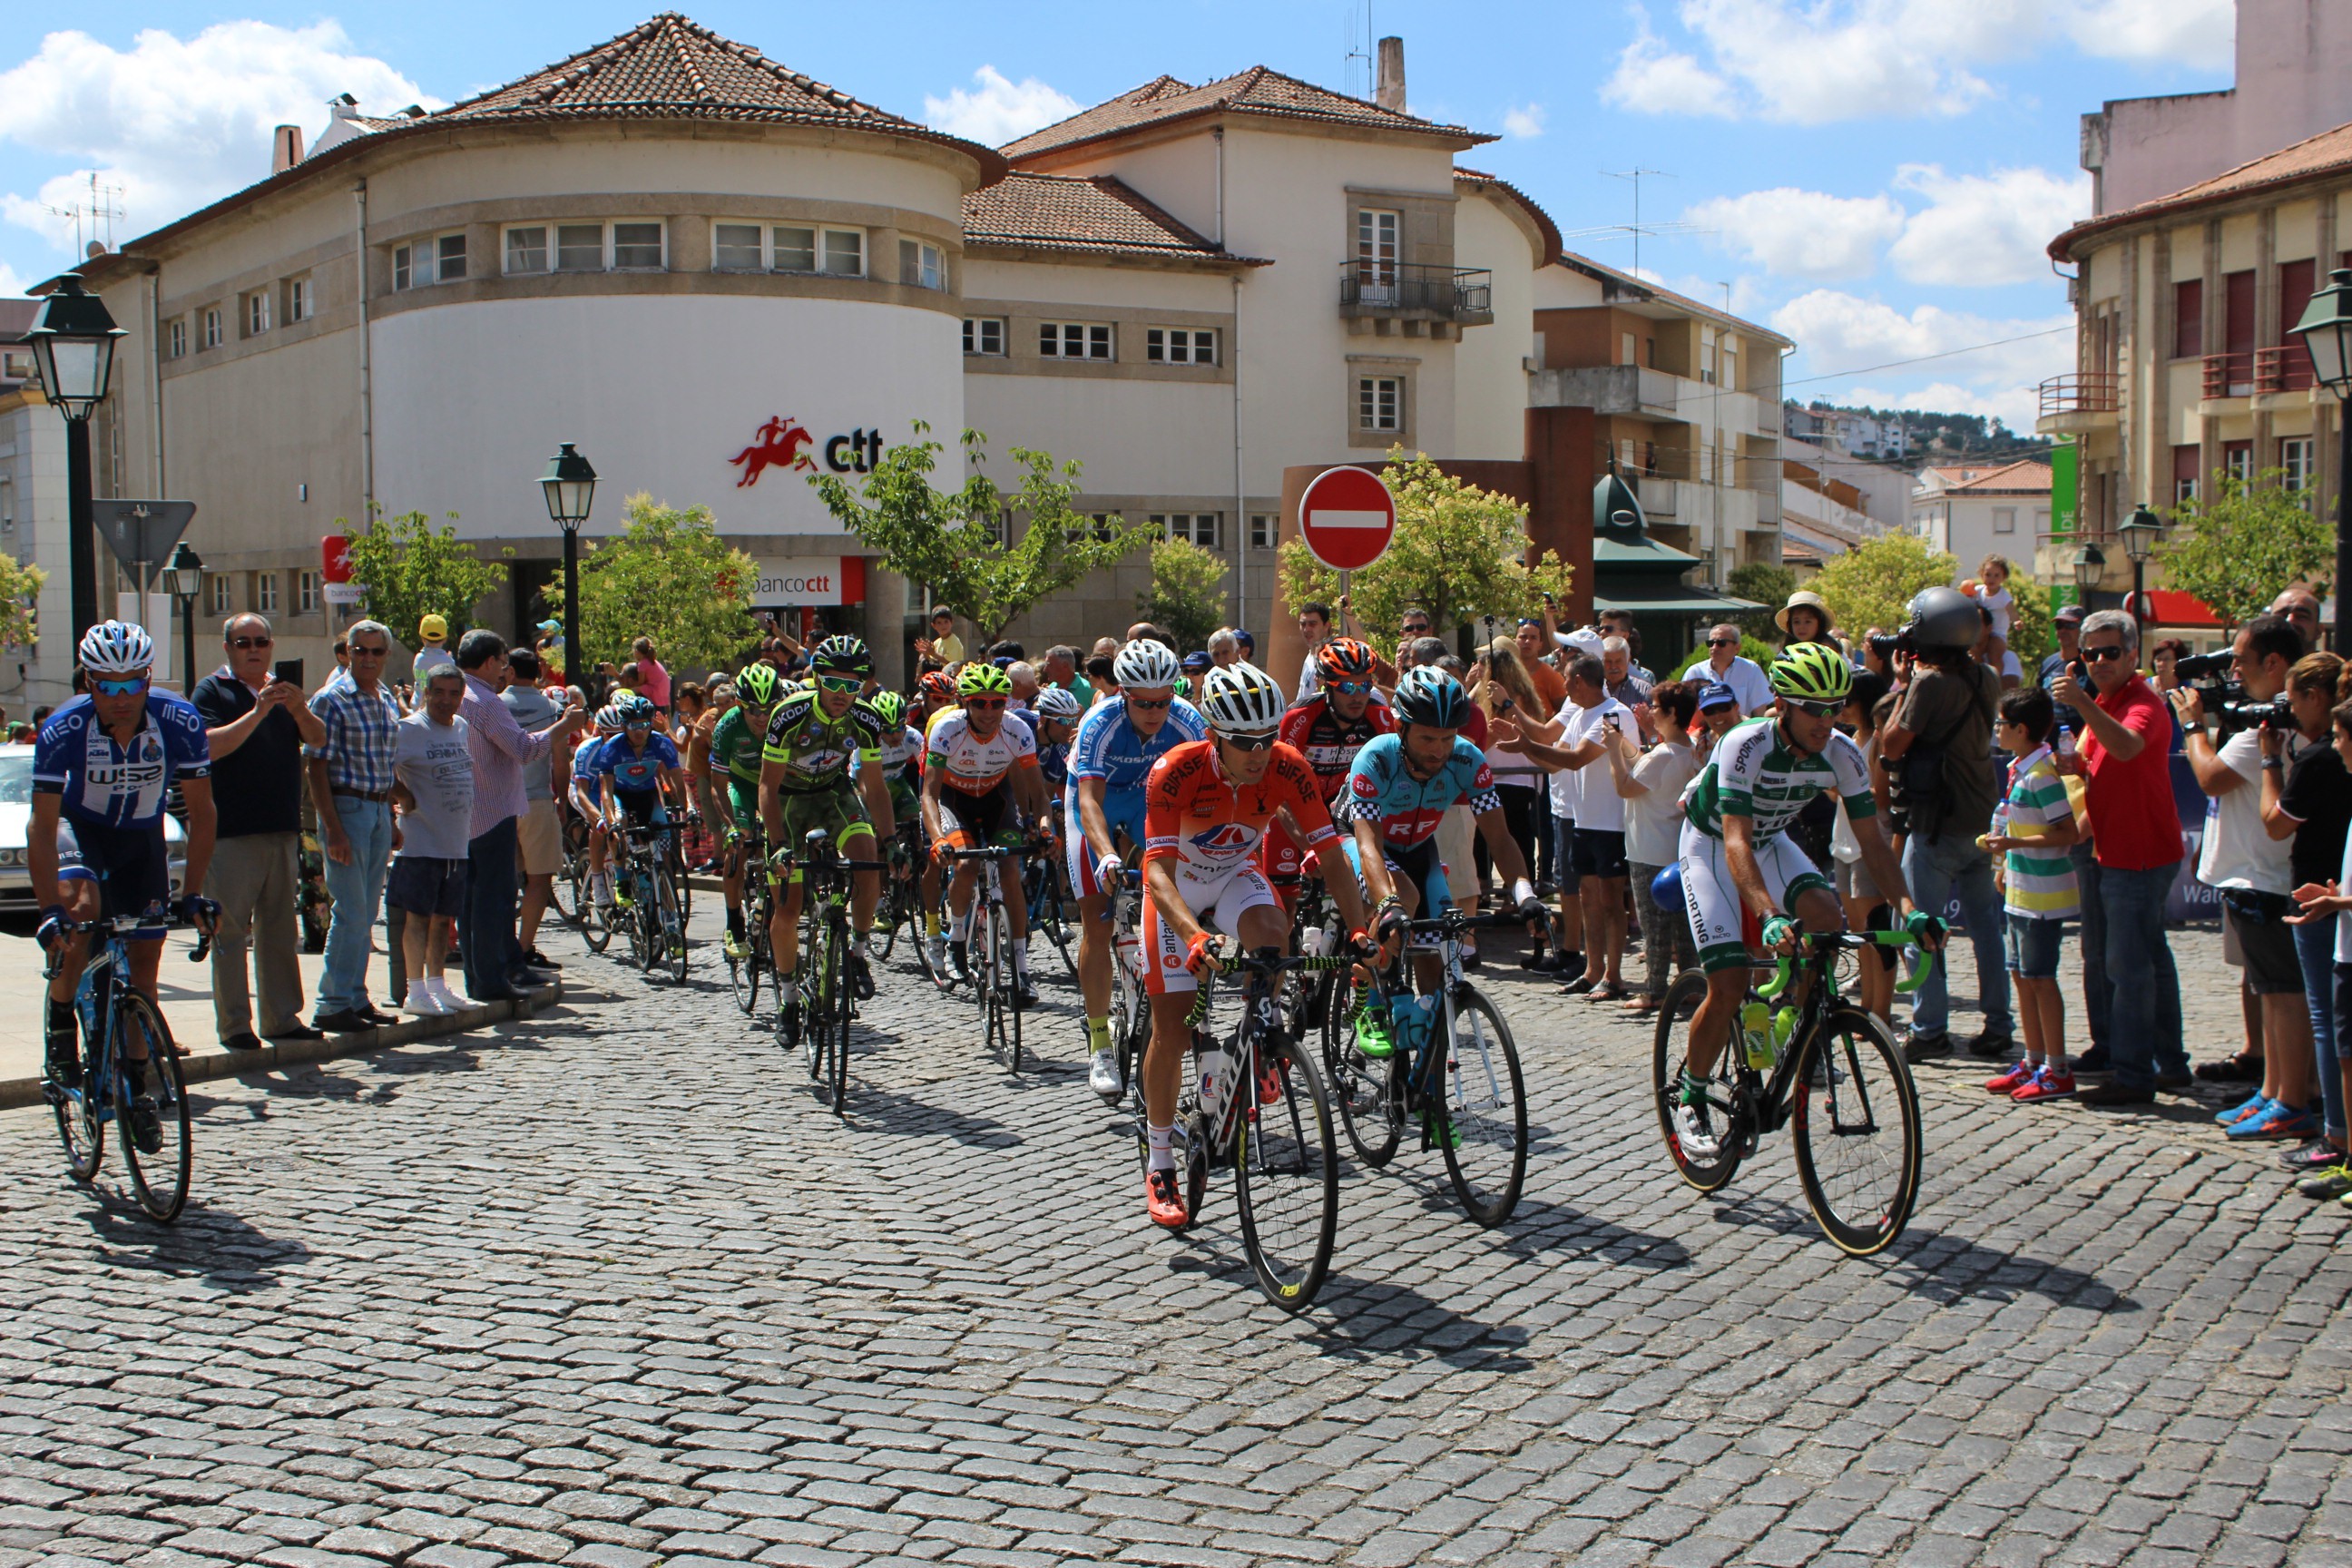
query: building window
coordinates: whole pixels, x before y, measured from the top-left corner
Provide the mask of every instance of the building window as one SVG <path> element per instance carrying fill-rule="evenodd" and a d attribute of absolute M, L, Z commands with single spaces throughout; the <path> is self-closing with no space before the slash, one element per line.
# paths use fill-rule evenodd
<path fill-rule="evenodd" d="M 1114 358 L 1112 328 L 1106 324 L 1062 323 L 1045 322 L 1040 325 L 1039 353 L 1044 357 L 1080 360 L 1109 361 Z"/>
<path fill-rule="evenodd" d="M 226 616 L 234 610 L 232 579 L 227 574 L 211 574 L 206 576 L 208 613 L 214 616 Z"/>
<path fill-rule="evenodd" d="M 770 265 L 772 270 L 793 272 L 814 272 L 817 270 L 817 231 L 809 227 L 778 226 L 772 230 L 773 255 Z"/>
<path fill-rule="evenodd" d="M 767 231 L 771 248 L 767 262 L 769 269 L 781 272 L 813 273 L 856 277 L 864 275 L 864 231 L 853 229 L 820 229 L 813 226 L 778 226 Z"/>
<path fill-rule="evenodd" d="M 289 323 L 300 321 L 310 318 L 314 311 L 315 303 L 311 282 L 307 277 L 289 279 L 287 285 L 286 320 Z"/>
<path fill-rule="evenodd" d="M 1213 330 L 1191 330 L 1176 328 L 1149 328 L 1146 332 L 1146 360 L 1150 363 L 1212 365 L 1216 364 L 1216 332 Z"/>
<path fill-rule="evenodd" d="M 829 228 L 824 231 L 824 270 L 836 278 L 862 278 L 866 276 L 866 236 L 864 230 L 852 228 Z"/>
<path fill-rule="evenodd" d="M 274 572 L 258 572 L 254 574 L 253 605 L 256 612 L 265 615 L 277 613 L 279 609 L 278 574 Z"/>
<path fill-rule="evenodd" d="M 2174 287 L 2174 358 L 2200 357 L 2202 353 L 2202 282 L 2200 279 L 2177 282 Z"/>
<path fill-rule="evenodd" d="M 1166 537 L 1171 540 L 1184 540 L 1204 548 L 1213 550 L 1219 548 L 1219 512 L 1181 513 L 1150 514 L 1147 520 L 1152 528 L 1164 530 Z"/>
<path fill-rule="evenodd" d="M 1396 304 L 1402 217 L 1398 211 L 1376 209 L 1358 209 L 1357 217 L 1356 252 L 1359 300 L 1367 306 L 1389 306 Z"/>
<path fill-rule="evenodd" d="M 2279 444 L 2279 466 L 2284 471 L 2284 484 L 2288 490 L 2300 491 L 2310 489 L 2315 478 L 2313 438 L 2305 437 L 2282 439 Z"/>
<path fill-rule="evenodd" d="M 436 273 L 434 280 L 444 283 L 464 279 L 467 275 L 467 236 L 460 233 L 438 237 L 434 243 Z"/>
<path fill-rule="evenodd" d="M 1097 541 L 1107 542 L 1110 540 L 1122 521 L 1120 514 L 1114 512 L 1090 514 L 1093 524 L 1093 537 Z"/>
<path fill-rule="evenodd" d="M 203 314 L 203 346 L 207 349 L 219 347 L 223 341 L 223 325 L 221 310 L 217 308 L 207 308 Z"/>
<path fill-rule="evenodd" d="M 297 574 L 296 612 L 302 614 L 315 614 L 320 608 L 320 574 L 315 570 L 302 570 Z"/>
<path fill-rule="evenodd" d="M 1360 430 L 1381 432 L 1401 432 L 1402 428 L 1402 377 L 1365 376 L 1358 379 L 1358 423 Z"/>
<path fill-rule="evenodd" d="M 1992 530 L 1997 534 L 2013 534 L 2016 531 L 2017 508 L 1996 508 L 1992 510 Z"/>
<path fill-rule="evenodd" d="M 762 228 L 757 224 L 721 224 L 714 225 L 714 268 L 719 270 L 743 271 L 763 271 Z"/>
<path fill-rule="evenodd" d="M 2242 483 L 2251 482 L 2252 471 L 2252 444 L 2250 440 L 2226 442 L 2223 448 L 2223 466 L 2230 477 Z"/>
<path fill-rule="evenodd" d="M 542 225 L 509 228 L 505 234 L 505 270 L 509 275 L 547 272 L 549 267 L 548 229 Z"/>
<path fill-rule="evenodd" d="M 603 270 L 604 266 L 604 226 L 598 223 L 557 225 L 556 242 L 556 270 L 560 272 L 583 272 Z"/>
<path fill-rule="evenodd" d="M 1278 539 L 1278 519 L 1273 514 L 1255 513 L 1249 515 L 1249 546 L 1253 549 L 1270 549 L 1275 547 Z"/>
<path fill-rule="evenodd" d="M 169 356 L 174 359 L 184 356 L 187 352 L 187 324 L 184 319 L 175 319 L 169 325 Z"/>
<path fill-rule="evenodd" d="M 613 268 L 616 270 L 658 270 L 664 268 L 664 226 L 658 222 L 628 222 L 613 225 Z"/>
<path fill-rule="evenodd" d="M 414 285 L 414 251 L 412 246 L 394 247 L 392 255 L 392 287 L 394 291 L 405 290 Z"/>
<path fill-rule="evenodd" d="M 2178 505 L 2198 496 L 2201 465 L 2201 448 L 2196 444 L 2173 446 L 2173 502 Z"/>
<path fill-rule="evenodd" d="M 243 317 L 245 336 L 251 337 L 266 332 L 269 328 L 269 300 L 267 291 L 257 290 L 245 298 Z"/>
<path fill-rule="evenodd" d="M 415 244 L 394 247 L 392 255 L 394 290 L 398 291 L 441 282 L 460 280 L 467 276 L 467 236 L 458 232 Z"/>
<path fill-rule="evenodd" d="M 1006 323 L 1003 318 L 965 318 L 962 324 L 963 352 L 968 354 L 1001 356 L 1006 353 Z"/>
<path fill-rule="evenodd" d="M 907 285 L 937 290 L 946 288 L 944 257 L 939 246 L 902 238 L 900 242 L 900 281 Z"/>

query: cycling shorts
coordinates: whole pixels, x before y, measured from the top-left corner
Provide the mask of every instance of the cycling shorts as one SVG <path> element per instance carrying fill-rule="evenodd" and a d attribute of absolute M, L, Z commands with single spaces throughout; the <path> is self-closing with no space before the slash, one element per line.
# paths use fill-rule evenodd
<path fill-rule="evenodd" d="M 142 925 L 135 934 L 138 941 L 163 937 L 169 926 L 163 913 L 171 893 L 168 853 L 161 816 L 145 826 L 126 827 L 77 819 L 71 822 L 83 871 L 99 884 L 101 920 L 152 913 L 157 917 L 152 925 Z"/>
<path fill-rule="evenodd" d="M 1382 859 L 1393 880 L 1409 880 L 1419 889 L 1420 900 L 1413 918 L 1433 918 L 1436 912 L 1451 903 L 1450 888 L 1443 863 L 1438 857 L 1434 837 L 1404 847 L 1384 840 Z M 1360 844 L 1352 836 L 1343 840 L 1344 849 L 1369 905 L 1370 894 L 1362 879 Z M 1434 950 L 1439 943 L 1436 931 L 1414 932 L 1407 942 L 1411 948 Z"/>
<path fill-rule="evenodd" d="M 788 791 L 780 793 L 782 834 L 778 847 L 789 847 L 796 858 L 788 881 L 795 888 L 803 881 L 803 870 L 797 858 L 803 849 L 803 839 L 811 830 L 822 828 L 828 834 L 835 851 L 845 858 L 876 859 L 873 828 L 858 794 L 845 776 L 838 788 L 795 793 Z M 865 841 L 863 848 L 852 848 L 853 842 L 861 838 Z"/>
<path fill-rule="evenodd" d="M 1082 829 L 1079 801 L 1075 787 L 1065 796 L 1065 859 L 1069 883 L 1080 899 L 1108 893 L 1095 876 L 1098 857 Z M 1102 813 L 1115 848 L 1124 832 L 1127 846 L 1119 851 L 1127 869 L 1139 868 L 1144 836 L 1144 796 L 1141 788 L 1123 791 L 1105 790 Z"/>
<path fill-rule="evenodd" d="M 1242 918 L 1250 910 L 1261 907 L 1279 909 L 1281 905 L 1266 878 L 1255 864 L 1245 862 L 1217 883 L 1197 884 L 1178 877 L 1174 882 L 1188 909 L 1213 931 L 1236 937 Z M 1147 894 L 1143 901 L 1141 951 L 1151 956 L 1144 987 L 1148 994 L 1191 994 L 1198 989 L 1198 979 L 1186 965 L 1186 946 L 1160 917 L 1155 900 Z"/>
<path fill-rule="evenodd" d="M 622 816 L 626 821 L 638 826 L 667 826 L 670 822 L 660 790 L 628 790 L 615 787 L 614 795 Z"/>
<path fill-rule="evenodd" d="M 1753 961 L 1744 928 L 1745 905 L 1730 876 L 1723 842 L 1686 821 L 1681 831 L 1679 857 L 1686 912 L 1703 970 L 1710 974 L 1749 965 Z M 1795 900 L 1811 887 L 1830 890 L 1830 883 L 1786 834 L 1777 834 L 1754 844 L 1755 857 L 1768 892 L 1778 910 L 1792 915 Z"/>
<path fill-rule="evenodd" d="M 759 788 L 757 783 L 748 783 L 730 775 L 726 785 L 730 814 L 738 828 L 748 834 L 760 824 Z"/>
<path fill-rule="evenodd" d="M 941 790 L 939 804 L 941 841 L 958 849 L 1016 846 L 1022 842 L 1022 832 L 1016 821 L 1009 787 L 1003 783 L 982 794 L 969 795 L 953 788 Z"/>

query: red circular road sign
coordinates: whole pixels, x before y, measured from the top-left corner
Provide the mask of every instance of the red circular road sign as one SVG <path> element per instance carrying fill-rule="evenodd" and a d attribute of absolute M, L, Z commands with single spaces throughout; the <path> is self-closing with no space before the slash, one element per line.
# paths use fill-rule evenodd
<path fill-rule="evenodd" d="M 1361 569 L 1378 560 L 1391 544 L 1397 523 L 1393 499 L 1375 473 L 1357 466 L 1329 468 L 1308 483 L 1300 501 L 1300 534 L 1318 561 L 1339 572 Z"/>

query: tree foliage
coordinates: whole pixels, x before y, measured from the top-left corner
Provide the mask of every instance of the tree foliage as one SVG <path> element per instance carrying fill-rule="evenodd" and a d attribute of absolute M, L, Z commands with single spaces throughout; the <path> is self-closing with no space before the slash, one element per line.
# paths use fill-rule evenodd
<path fill-rule="evenodd" d="M 454 525 L 457 514 L 450 514 L 448 523 L 437 529 L 423 511 L 412 511 L 379 521 L 373 529 L 355 529 L 344 518 L 335 521 L 349 542 L 348 557 L 352 580 L 362 587 L 361 605 L 365 616 L 383 623 L 404 647 L 418 647 L 418 625 L 425 614 L 440 614 L 448 624 L 450 647 L 472 623 L 475 605 L 506 584 L 508 567 L 480 558 L 474 544 L 458 540 Z M 500 552 L 511 559 L 511 548 Z"/>
<path fill-rule="evenodd" d="M 1226 565 L 1223 557 L 1185 539 L 1160 539 L 1150 545 L 1151 582 L 1149 590 L 1137 595 L 1139 617 L 1167 629 L 1186 650 L 1202 648 L 1211 633 L 1227 621 L 1227 596 L 1223 584 Z"/>
<path fill-rule="evenodd" d="M 2301 580 L 2324 598 L 2333 583 L 2334 526 L 2315 514 L 2311 491 L 2286 489 L 2284 471 L 2273 468 L 2248 480 L 2221 470 L 2175 510 L 2172 527 L 2153 551 L 2170 587 L 2191 594 L 2213 609 L 2228 626 L 2239 626 L 2263 613 L 2284 588 Z"/>
<path fill-rule="evenodd" d="M 1863 541 L 1853 548 L 1831 557 L 1809 586 L 1832 607 L 1836 626 L 1849 637 L 1861 638 L 1872 626 L 1892 632 L 1905 622 L 1909 600 L 1927 587 L 1954 585 L 1958 563 L 1951 553 L 1931 550 L 1925 540 L 1907 532 L 1889 532 Z"/>
<path fill-rule="evenodd" d="M 2007 585 L 2015 602 L 2008 640 L 2009 647 L 2019 656 L 2025 684 L 2032 684 L 2039 660 L 2056 649 L 2048 588 L 2023 573 L 2012 570 Z"/>
<path fill-rule="evenodd" d="M 566 668 L 575 678 L 591 674 L 600 660 L 626 661 L 631 643 L 639 636 L 652 639 L 666 668 L 676 669 L 730 668 L 756 634 L 748 616 L 749 592 L 756 581 L 757 563 L 720 540 L 709 507 L 673 508 L 642 492 L 626 499 L 626 530 L 615 538 L 582 542 L 579 622 L 583 651 Z M 557 616 L 562 616 L 563 586 L 559 580 L 544 591 Z"/>
<path fill-rule="evenodd" d="M 37 636 L 37 596 L 47 579 L 47 574 L 36 564 L 21 563 L 5 552 L 0 552 L 0 644 L 26 647 L 34 644 Z"/>
<path fill-rule="evenodd" d="M 1729 618 L 1739 626 L 1744 638 L 1777 644 L 1786 637 L 1773 617 L 1799 586 L 1794 571 L 1772 562 L 1752 562 L 1733 568 L 1727 578 L 1727 589 L 1737 597 L 1755 602 L 1766 607 L 1759 610 L 1734 613 Z"/>
<path fill-rule="evenodd" d="M 856 489 L 835 474 L 818 474 L 810 480 L 834 516 L 860 541 L 876 550 L 887 568 L 928 587 L 935 603 L 947 605 L 976 625 L 982 643 L 996 641 L 1008 625 L 1041 600 L 1075 586 L 1091 572 L 1116 564 L 1149 535 L 1146 525 L 1114 522 L 1100 526 L 1075 508 L 1080 464 L 1057 464 L 1049 454 L 1016 447 L 1007 448 L 1020 482 L 1008 492 L 985 473 L 986 437 L 966 429 L 960 442 L 971 476 L 954 489 L 940 489 L 930 479 L 944 448 L 918 420 L 915 442 L 890 447 Z M 1015 519 L 1026 520 L 1017 540 L 1007 541 Z"/>
<path fill-rule="evenodd" d="M 1563 597 L 1570 590 L 1573 569 L 1547 551 L 1531 569 L 1525 562 L 1529 544 L 1520 503 L 1446 474 L 1423 453 L 1407 460 L 1401 446 L 1390 447 L 1380 477 L 1396 502 L 1397 528 L 1391 548 L 1379 561 L 1351 575 L 1351 600 L 1358 620 L 1366 627 L 1392 627 L 1408 606 L 1427 609 L 1435 626 L 1451 629 L 1485 614 L 1511 618 L 1537 612 L 1544 590 Z M 1339 574 L 1318 562 L 1303 540 L 1295 538 L 1284 543 L 1277 563 L 1282 594 L 1288 605 L 1339 598 Z"/>

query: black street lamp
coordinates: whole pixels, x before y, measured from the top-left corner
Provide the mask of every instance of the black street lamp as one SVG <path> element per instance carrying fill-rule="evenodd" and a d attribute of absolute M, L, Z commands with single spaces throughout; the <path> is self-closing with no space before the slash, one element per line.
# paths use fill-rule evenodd
<path fill-rule="evenodd" d="M 2103 579 L 2105 566 L 2104 552 L 2094 543 L 2085 542 L 2078 547 L 2074 555 L 2072 564 L 2074 578 L 2085 609 L 2089 608 L 2089 595 Z"/>
<path fill-rule="evenodd" d="M 593 708 L 603 694 L 592 689 L 593 672 L 583 665 L 579 626 L 578 531 L 590 514 L 596 478 L 593 466 L 572 441 L 562 442 L 541 481 L 550 517 L 563 530 L 563 544 L 565 669 L 568 682 L 578 685 Z"/>
<path fill-rule="evenodd" d="M 2153 614 L 2143 614 L 2144 594 L 2144 569 L 2154 544 L 2163 532 L 2163 523 L 2143 500 L 2119 529 L 2133 571 L 2132 611 L 2136 623 L 2145 625 L 2154 620 Z"/>
<path fill-rule="evenodd" d="M 79 276 L 68 273 L 44 300 L 26 336 L 47 400 L 58 407 L 67 425 L 69 591 L 74 643 L 98 620 L 98 587 L 93 533 L 91 465 L 88 421 L 107 393 L 117 339 L 123 335 L 100 298 L 88 293 Z"/>
<path fill-rule="evenodd" d="M 196 603 L 203 586 L 204 566 L 199 553 L 183 537 L 160 572 L 161 582 L 166 592 L 178 599 L 183 624 L 184 691 L 192 696 L 197 679 L 194 650 Z"/>
<path fill-rule="evenodd" d="M 2334 647 L 2340 653 L 2352 648 L 2352 269 L 2335 269 L 2326 287 L 2314 293 L 2301 320 L 2289 331 L 2302 339 L 2312 362 L 2315 379 L 2338 397 L 2337 524 L 2335 577 L 2336 617 Z"/>

